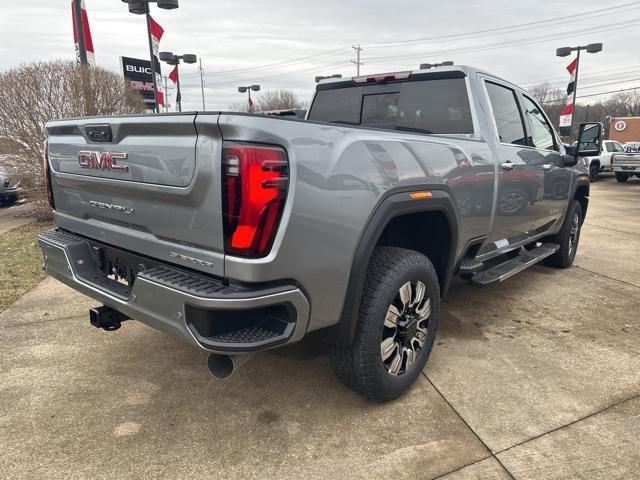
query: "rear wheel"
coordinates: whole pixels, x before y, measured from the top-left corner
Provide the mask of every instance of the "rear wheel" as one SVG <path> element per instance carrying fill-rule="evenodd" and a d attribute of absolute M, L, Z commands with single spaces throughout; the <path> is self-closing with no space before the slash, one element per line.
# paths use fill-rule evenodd
<path fill-rule="evenodd" d="M 414 383 L 426 363 L 434 342 L 440 303 L 440 291 L 435 269 L 427 257 L 415 251 L 391 247 L 379 247 L 374 252 L 369 264 L 353 342 L 347 347 L 334 346 L 331 357 L 333 368 L 339 380 L 349 388 L 372 400 L 388 401 L 400 396 Z"/>
<path fill-rule="evenodd" d="M 582 206 L 577 200 L 573 200 L 569 207 L 562 229 L 558 234 L 546 240 L 546 241 L 559 244 L 561 248 L 555 253 L 544 261 L 549 265 L 560 268 L 567 268 L 573 264 L 578 247 L 583 219 Z"/>
<path fill-rule="evenodd" d="M 617 181 L 622 183 L 627 181 L 628 180 L 630 176 L 628 173 L 620 172 L 616 172 L 615 175 Z"/>

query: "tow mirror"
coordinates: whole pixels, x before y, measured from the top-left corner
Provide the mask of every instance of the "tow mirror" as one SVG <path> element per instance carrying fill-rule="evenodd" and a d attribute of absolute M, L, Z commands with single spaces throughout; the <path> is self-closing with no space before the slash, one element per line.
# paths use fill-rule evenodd
<path fill-rule="evenodd" d="M 576 156 L 581 157 L 599 156 L 602 150 L 602 145 L 603 123 L 592 122 L 594 123 L 583 123 L 580 125 L 577 145 L 575 151 Z"/>

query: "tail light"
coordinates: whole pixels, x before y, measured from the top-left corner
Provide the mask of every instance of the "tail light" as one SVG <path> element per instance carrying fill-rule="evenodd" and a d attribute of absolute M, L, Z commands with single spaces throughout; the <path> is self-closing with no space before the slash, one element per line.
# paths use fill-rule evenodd
<path fill-rule="evenodd" d="M 54 203 L 52 191 L 51 181 L 50 174 L 49 159 L 48 140 L 45 140 L 43 150 L 43 163 L 44 181 L 49 205 L 53 209 L 55 208 Z"/>
<path fill-rule="evenodd" d="M 225 252 L 229 254 L 248 257 L 262 257 L 269 253 L 275 237 L 285 203 L 289 179 L 288 159 L 283 149 L 276 147 L 225 142 L 223 150 L 223 212 L 225 247 Z"/>

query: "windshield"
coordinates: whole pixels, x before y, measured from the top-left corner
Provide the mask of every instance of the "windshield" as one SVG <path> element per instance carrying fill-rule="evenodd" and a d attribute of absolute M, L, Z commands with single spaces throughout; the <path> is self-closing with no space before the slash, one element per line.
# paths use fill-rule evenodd
<path fill-rule="evenodd" d="M 439 134 L 474 134 L 473 125 L 466 85 L 464 78 L 453 78 L 403 82 L 381 85 L 370 85 L 318 90 L 309 114 L 309 120 L 321 121 L 351 125 L 361 125 L 384 129 Z"/>

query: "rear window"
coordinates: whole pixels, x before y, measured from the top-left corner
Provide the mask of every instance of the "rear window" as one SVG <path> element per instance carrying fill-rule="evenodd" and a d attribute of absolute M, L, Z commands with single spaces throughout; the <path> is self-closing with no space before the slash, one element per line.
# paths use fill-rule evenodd
<path fill-rule="evenodd" d="M 473 125 L 466 85 L 463 78 L 414 81 L 382 85 L 374 85 L 331 89 L 318 91 L 309 114 L 309 120 L 321 121 L 351 125 L 361 125 L 384 129 L 439 134 L 473 134 Z"/>

